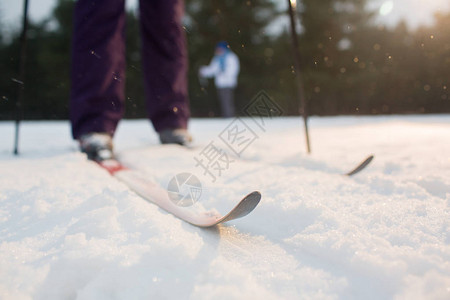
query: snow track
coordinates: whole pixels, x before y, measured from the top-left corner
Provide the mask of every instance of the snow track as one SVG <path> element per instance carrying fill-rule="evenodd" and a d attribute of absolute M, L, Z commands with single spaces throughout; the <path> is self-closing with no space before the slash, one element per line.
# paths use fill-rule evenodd
<path fill-rule="evenodd" d="M 192 172 L 202 181 L 203 192 L 198 204 L 207 209 L 215 206 L 219 211 L 227 211 L 247 191 L 260 190 L 263 198 L 256 210 L 246 217 L 212 229 L 200 229 L 183 222 L 142 199 L 117 180 L 84 158 L 69 137 L 69 125 L 65 122 L 24 122 L 21 134 L 21 157 L 12 157 L 13 123 L 0 122 L 0 295 L 0 299 L 212 299 L 450 299 L 450 115 L 430 116 L 348 117 L 311 118 L 312 156 L 305 155 L 300 118 L 267 119 L 266 132 L 257 132 L 258 138 L 214 181 L 197 166 L 194 159 L 212 141 L 225 149 L 218 137 L 231 120 L 192 120 L 191 127 L 197 146 L 188 151 L 176 146 L 160 146 L 147 121 L 122 121 L 115 139 L 117 151 L 124 163 L 138 167 L 153 180 L 165 187 L 173 176 L 181 172 Z M 372 152 L 376 158 L 366 169 L 353 177 L 339 176 Z"/>

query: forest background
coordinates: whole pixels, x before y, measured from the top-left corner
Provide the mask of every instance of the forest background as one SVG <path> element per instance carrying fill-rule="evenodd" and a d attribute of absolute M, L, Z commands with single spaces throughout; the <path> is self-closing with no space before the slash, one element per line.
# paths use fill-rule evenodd
<path fill-rule="evenodd" d="M 392 28 L 373 22 L 375 12 L 368 10 L 370 0 L 302 0 L 297 7 L 302 79 L 303 79 L 309 115 L 347 115 L 437 113 L 450 113 L 450 13 L 435 13 L 433 24 L 410 29 L 404 21 Z M 236 97 L 239 112 L 263 89 L 281 108 L 284 115 L 300 115 L 294 68 L 294 55 L 288 26 L 274 35 L 269 29 L 275 21 L 288 13 L 270 0 L 233 0 L 215 1 L 185 0 L 186 14 L 184 22 L 189 54 L 189 91 L 192 115 L 196 117 L 212 117 L 221 115 L 213 81 L 203 86 L 198 78 L 198 70 L 201 65 L 209 64 L 213 54 L 215 43 L 225 39 L 240 59 L 241 69 Z M 25 85 L 21 114 L 26 120 L 53 119 L 67 119 L 70 88 L 70 66 L 73 0 L 58 0 L 57 4 L 49 17 L 42 21 L 30 23 L 28 34 Z M 16 118 L 16 101 L 18 93 L 18 85 L 22 85 L 19 75 L 20 31 L 6 35 L 0 30 L 0 120 L 10 120 Z M 145 107 L 141 60 L 138 14 L 129 10 L 127 14 L 127 31 L 126 118 L 145 118 Z"/>

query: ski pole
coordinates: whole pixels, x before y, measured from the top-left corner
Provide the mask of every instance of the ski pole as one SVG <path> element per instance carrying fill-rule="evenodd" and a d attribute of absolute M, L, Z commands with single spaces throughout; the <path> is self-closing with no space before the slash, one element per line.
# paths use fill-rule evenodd
<path fill-rule="evenodd" d="M 296 27 L 296 22 L 293 5 L 296 7 L 296 0 L 286 0 L 288 1 L 290 21 L 291 32 L 293 49 L 294 53 L 294 61 L 295 73 L 297 80 L 297 94 L 301 107 L 301 112 L 303 117 L 305 133 L 306 141 L 307 153 L 311 153 L 308 126 L 307 120 L 308 116 L 307 111 L 307 106 L 300 70 L 300 58 Z"/>
<path fill-rule="evenodd" d="M 19 80 L 14 80 L 18 83 L 18 87 L 16 103 L 15 129 L 14 154 L 17 155 L 19 154 L 18 148 L 19 140 L 19 130 L 20 122 L 22 118 L 22 103 L 24 95 L 25 81 L 25 73 L 26 51 L 26 46 L 28 23 L 28 0 L 24 0 L 23 17 L 23 22 L 21 35 L 20 40 L 20 46 L 19 69 Z"/>

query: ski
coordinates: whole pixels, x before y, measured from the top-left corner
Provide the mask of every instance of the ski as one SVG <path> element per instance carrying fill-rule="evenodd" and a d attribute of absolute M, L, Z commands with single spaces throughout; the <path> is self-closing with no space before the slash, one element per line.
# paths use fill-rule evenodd
<path fill-rule="evenodd" d="M 374 155 L 370 155 L 365 159 L 356 167 L 352 170 L 342 175 L 350 176 L 354 175 L 358 173 L 367 167 L 373 159 L 374 157 Z"/>
<path fill-rule="evenodd" d="M 226 214 L 222 215 L 214 211 L 209 211 L 199 212 L 193 211 L 188 208 L 179 206 L 172 202 L 169 197 L 168 192 L 156 183 L 150 181 L 137 171 L 126 167 L 116 160 L 110 159 L 96 163 L 107 171 L 113 176 L 128 186 L 133 191 L 146 200 L 157 205 L 158 207 L 186 222 L 198 227 L 210 227 L 233 220 L 244 217 L 254 210 L 259 203 L 261 198 L 260 192 L 256 191 L 249 194 L 242 199 Z"/>

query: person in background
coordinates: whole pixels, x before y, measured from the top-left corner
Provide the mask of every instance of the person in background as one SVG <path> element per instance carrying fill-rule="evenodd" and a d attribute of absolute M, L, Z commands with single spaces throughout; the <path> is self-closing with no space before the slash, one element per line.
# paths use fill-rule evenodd
<path fill-rule="evenodd" d="M 199 70 L 199 76 L 208 78 L 215 77 L 215 84 L 221 107 L 222 116 L 226 118 L 235 117 L 234 93 L 237 85 L 240 68 L 239 60 L 237 56 L 230 48 L 227 42 L 223 41 L 216 44 L 215 54 L 211 62 L 208 66 L 202 66 Z"/>
<path fill-rule="evenodd" d="M 74 27 L 72 53 L 70 116 L 73 138 L 79 141 L 81 151 L 87 153 L 89 159 L 100 161 L 113 158 L 113 144 L 112 140 L 118 124 L 124 113 L 125 93 L 125 0 L 77 0 L 74 13 Z M 162 143 L 174 143 L 184 145 L 191 141 L 191 137 L 187 130 L 187 125 L 190 114 L 187 87 L 187 53 L 186 42 L 181 22 L 184 11 L 184 0 L 141 0 L 139 4 L 142 47 L 142 59 L 148 116 L 157 132 Z"/>

